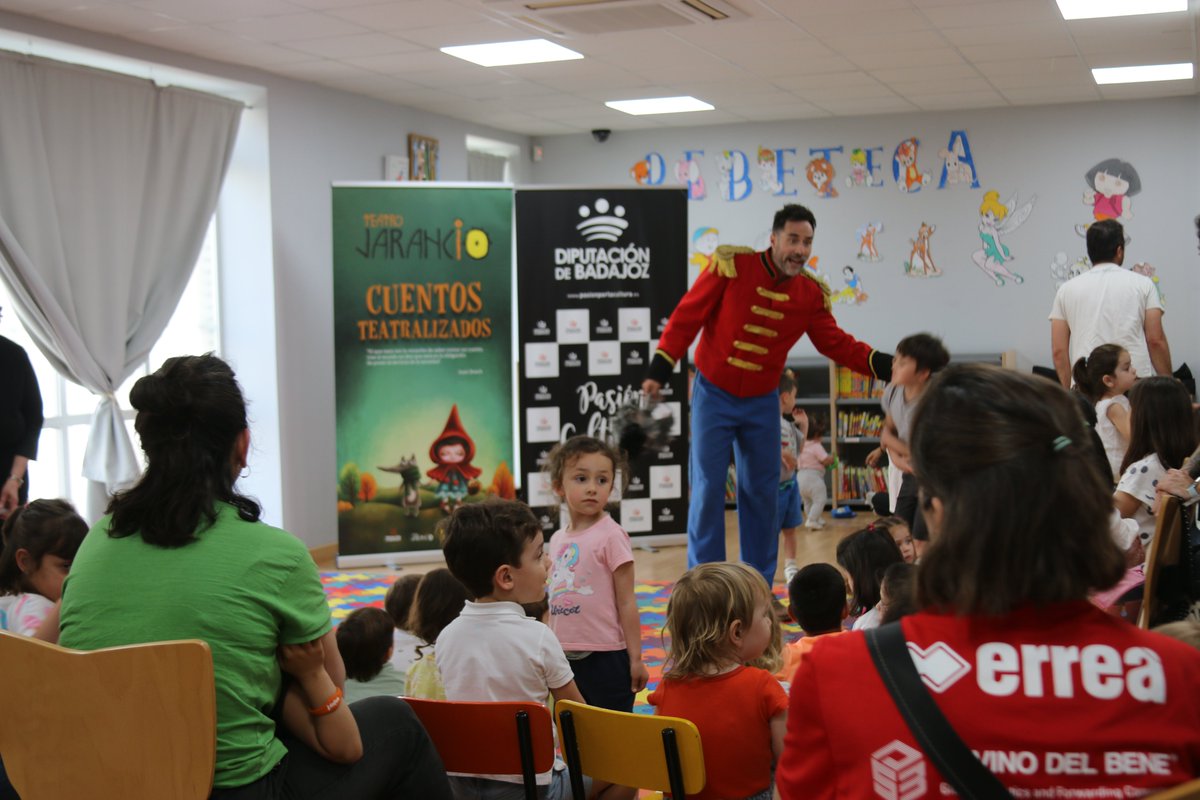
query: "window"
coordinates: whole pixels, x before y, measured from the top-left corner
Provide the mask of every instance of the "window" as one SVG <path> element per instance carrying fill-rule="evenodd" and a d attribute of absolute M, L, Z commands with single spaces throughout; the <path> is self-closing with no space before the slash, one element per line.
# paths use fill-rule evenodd
<path fill-rule="evenodd" d="M 30 498 L 61 497 L 70 500 L 82 514 L 86 509 L 87 479 L 82 476 L 82 464 L 92 415 L 98 401 L 91 392 L 58 374 L 36 347 L 18 320 L 5 286 L 0 283 L 0 334 L 22 346 L 30 358 L 42 393 L 45 421 L 39 441 L 38 460 L 29 463 Z M 133 428 L 134 413 L 129 404 L 129 392 L 137 379 L 156 369 L 170 356 L 219 351 L 220 335 L 216 217 L 209 226 L 198 260 L 183 295 L 169 323 L 147 359 L 119 389 L 117 395 L 139 463 L 143 464 L 138 438 Z"/>

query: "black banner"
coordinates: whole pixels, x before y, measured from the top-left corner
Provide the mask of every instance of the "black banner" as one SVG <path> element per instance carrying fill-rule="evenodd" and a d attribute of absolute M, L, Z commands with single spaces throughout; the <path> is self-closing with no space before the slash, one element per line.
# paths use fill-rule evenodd
<path fill-rule="evenodd" d="M 686 192 L 682 189 L 533 189 L 516 191 L 517 271 L 518 276 L 520 447 L 528 501 L 548 532 L 558 527 L 557 499 L 543 470 L 547 453 L 556 443 L 579 433 L 607 439 L 610 418 L 622 404 L 637 398 L 647 367 L 668 317 L 687 288 Z M 663 401 L 670 404 L 675 417 L 674 437 L 667 451 L 643 454 L 630 468 L 625 492 L 613 491 L 613 515 L 630 536 L 681 534 L 686 531 L 687 487 L 687 376 L 681 365 L 663 389 Z"/>

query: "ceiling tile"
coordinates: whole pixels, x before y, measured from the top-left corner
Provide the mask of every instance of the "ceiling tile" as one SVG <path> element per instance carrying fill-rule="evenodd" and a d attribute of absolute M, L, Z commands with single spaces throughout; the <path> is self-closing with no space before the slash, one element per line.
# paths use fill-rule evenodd
<path fill-rule="evenodd" d="M 947 42 L 938 32 L 931 30 L 909 32 L 902 36 L 886 34 L 856 35 L 841 35 L 827 38 L 822 41 L 835 51 L 850 58 L 860 55 L 885 52 L 902 52 L 923 51 L 945 47 Z"/>
<path fill-rule="evenodd" d="M 794 19 L 807 34 L 824 41 L 839 37 L 856 36 L 888 35 L 897 38 L 903 38 L 900 34 L 927 31 L 930 27 L 928 21 L 917 11 L 906 9 L 872 12 L 847 9 L 848 4 L 844 4 L 838 13 L 825 15 L 807 14 Z"/>
<path fill-rule="evenodd" d="M 751 44 L 757 45 L 763 42 L 777 42 L 782 49 L 788 45 L 795 46 L 802 40 L 810 38 L 797 24 L 788 19 L 773 17 L 765 13 L 753 19 L 720 23 L 704 24 L 670 29 L 669 35 L 698 46 L 720 57 L 726 57 Z"/>
<path fill-rule="evenodd" d="M 1064 103 L 1094 101 L 1100 99 L 1098 88 L 1094 86 L 1069 87 L 1049 86 L 1007 89 L 1001 92 L 1011 103 L 1023 105 L 1038 105 L 1052 103 Z"/>
<path fill-rule="evenodd" d="M 403 31 L 409 35 L 417 29 L 444 26 L 449 22 L 464 25 L 489 21 L 485 16 L 463 5 L 445 0 L 404 0 L 397 2 L 330 9 L 328 15 L 374 30 L 389 32 Z"/>
<path fill-rule="evenodd" d="M 1056 73 L 1077 74 L 1086 73 L 1090 75 L 1083 61 L 1076 56 L 1067 57 L 1012 59 L 997 61 L 976 62 L 974 66 L 984 76 L 992 79 L 1008 76 L 1038 74 L 1052 75 Z"/>
<path fill-rule="evenodd" d="M 959 64 L 957 65 L 927 66 L 884 69 L 871 71 L 870 75 L 882 82 L 892 86 L 904 83 L 969 78 L 979 78 L 979 72 L 969 64 Z"/>
<path fill-rule="evenodd" d="M 869 115 L 910 112 L 918 110 L 913 104 L 899 97 L 894 96 L 890 97 L 861 99 L 857 98 L 830 99 L 819 102 L 818 106 L 836 115 Z"/>
<path fill-rule="evenodd" d="M 417 51 L 420 46 L 391 35 L 376 33 L 363 33 L 341 36 L 333 36 L 287 42 L 288 47 L 323 58 L 334 59 L 352 57 L 364 57 Z"/>
<path fill-rule="evenodd" d="M 260 41 L 278 43 L 287 41 L 366 33 L 366 29 L 328 15 L 314 12 L 300 12 L 269 17 L 249 18 L 213 23 L 212 27 L 230 32 L 243 37 Z"/>
<path fill-rule="evenodd" d="M 133 34 L 151 31 L 157 28 L 168 27 L 182 24 L 183 20 L 156 13 L 149 13 L 113 4 L 102 4 L 94 3 L 90 5 L 56 9 L 47 13 L 45 18 L 67 26 L 127 37 Z"/>
<path fill-rule="evenodd" d="M 894 67 L 924 67 L 966 64 L 965 60 L 956 48 L 945 46 L 901 52 L 891 50 L 884 50 L 872 52 L 856 52 L 851 59 L 858 67 L 868 70 L 883 70 Z"/>
<path fill-rule="evenodd" d="M 441 47 L 521 40 L 534 38 L 532 34 L 518 27 L 491 20 L 483 19 L 477 22 L 451 25 L 435 25 L 426 27 L 398 29 L 395 34 L 434 50 Z"/>
<path fill-rule="evenodd" d="M 451 69 L 458 65 L 469 67 L 484 72 L 487 68 L 477 66 L 437 51 L 419 50 L 408 53 L 395 53 L 391 54 L 349 57 L 342 59 L 348 63 L 369 70 L 386 74 L 402 74 L 410 72 L 422 72 L 443 69 Z"/>
<path fill-rule="evenodd" d="M 947 110 L 1004 106 L 1010 105 L 999 93 L 989 90 L 984 91 L 975 91 L 953 92 L 934 94 L 906 94 L 906 98 L 915 105 L 925 110 Z"/>
<path fill-rule="evenodd" d="M 941 29 L 974 27 L 985 25 L 1001 25 L 1015 23 L 1035 23 L 1045 25 L 1064 25 L 1064 21 L 1055 4 L 1044 0 L 992 0 L 985 2 L 925 7 L 922 15 L 934 26 Z"/>
<path fill-rule="evenodd" d="M 886 84 L 897 94 L 907 97 L 915 95 L 933 95 L 955 93 L 968 93 L 989 91 L 993 88 L 986 78 L 978 77 L 948 78 L 906 82 L 894 82 Z"/>
<path fill-rule="evenodd" d="M 832 101 L 841 99 L 852 100 L 881 99 L 889 99 L 897 97 L 897 93 L 881 85 L 874 86 L 816 87 L 795 91 L 798 96 L 823 108 L 829 107 L 826 101 Z"/>
<path fill-rule="evenodd" d="M 243 19 L 296 13 L 299 9 L 285 0 L 253 0 L 249 3 L 244 0 L 204 0 L 200 3 L 195 0 L 134 0 L 128 6 L 151 12 L 161 13 L 184 20 L 200 23 L 225 22 Z"/>

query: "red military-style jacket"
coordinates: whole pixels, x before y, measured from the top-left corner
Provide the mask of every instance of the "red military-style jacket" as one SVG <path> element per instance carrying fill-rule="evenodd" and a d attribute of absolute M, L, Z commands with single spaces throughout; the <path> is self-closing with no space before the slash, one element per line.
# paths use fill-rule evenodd
<path fill-rule="evenodd" d="M 828 288 L 806 273 L 789 278 L 774 264 L 770 251 L 759 252 L 724 246 L 718 248 L 713 268 L 702 273 L 677 306 L 662 334 L 648 376 L 662 384 L 698 333 L 702 332 L 695 356 L 696 367 L 711 383 L 735 396 L 750 397 L 776 391 L 790 348 L 806 333 L 821 354 L 857 372 L 889 380 L 891 356 L 874 350 L 841 330 L 831 312 Z"/>

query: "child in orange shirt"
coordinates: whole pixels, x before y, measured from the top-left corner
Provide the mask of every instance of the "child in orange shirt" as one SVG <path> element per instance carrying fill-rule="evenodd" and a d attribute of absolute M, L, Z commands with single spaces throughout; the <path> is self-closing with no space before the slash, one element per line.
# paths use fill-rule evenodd
<path fill-rule="evenodd" d="M 758 572 L 741 563 L 718 562 L 699 565 L 686 573 L 674 587 L 668 606 L 666 627 L 671 637 L 665 678 L 648 699 L 661 715 L 688 718 L 700 731 L 707 779 L 704 790 L 693 797 L 699 800 L 770 800 L 773 768 L 781 753 L 786 722 L 787 694 L 770 671 L 779 667 L 780 627 L 772 608 L 770 588 Z"/>
<path fill-rule="evenodd" d="M 849 614 L 846 582 L 841 572 L 833 565 L 826 563 L 808 564 L 798 572 L 788 584 L 789 602 L 789 613 L 804 631 L 804 637 L 784 648 L 784 665 L 776 674 L 777 679 L 790 685 L 803 656 L 810 652 L 820 638 L 843 634 L 842 624 Z"/>

